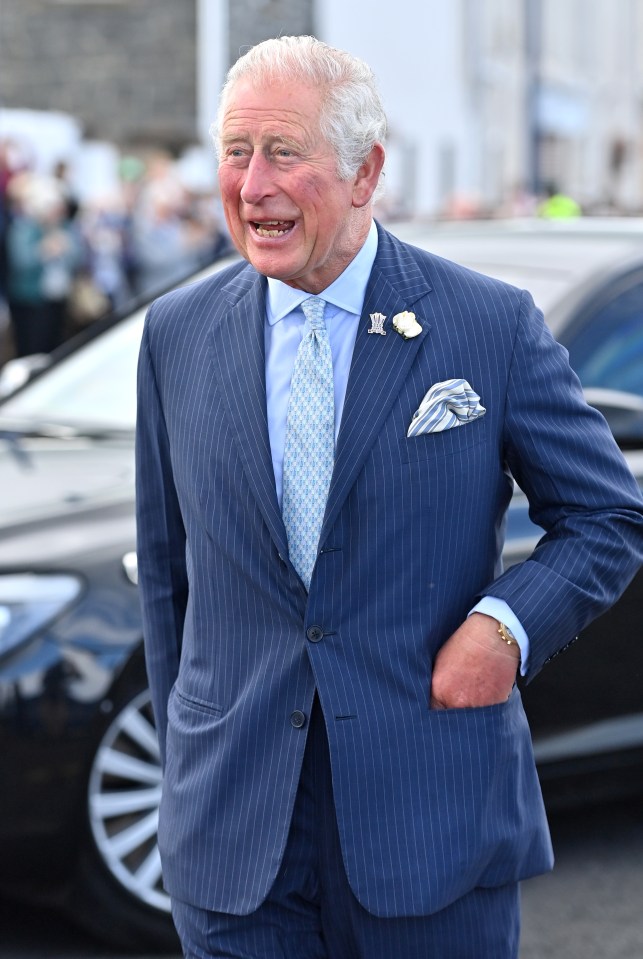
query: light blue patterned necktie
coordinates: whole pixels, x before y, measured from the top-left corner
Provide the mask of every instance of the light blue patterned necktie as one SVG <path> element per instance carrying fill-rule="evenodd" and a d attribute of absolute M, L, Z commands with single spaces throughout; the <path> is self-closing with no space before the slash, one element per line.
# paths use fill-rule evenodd
<path fill-rule="evenodd" d="M 288 539 L 290 559 L 308 590 L 314 567 L 334 462 L 334 391 L 332 357 L 324 316 L 325 301 L 317 297 L 310 297 L 301 304 L 306 320 L 303 337 L 296 356 L 289 399 L 283 466 L 283 517 Z"/>

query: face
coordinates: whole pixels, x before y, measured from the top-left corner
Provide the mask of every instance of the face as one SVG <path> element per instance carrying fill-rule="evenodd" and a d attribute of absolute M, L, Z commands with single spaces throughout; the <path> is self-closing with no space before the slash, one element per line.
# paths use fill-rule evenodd
<path fill-rule="evenodd" d="M 383 161 L 383 150 L 379 145 L 351 181 L 342 181 L 337 177 L 335 155 L 318 128 L 323 93 L 317 88 L 277 82 L 258 89 L 245 79 L 234 85 L 227 102 L 220 131 L 221 151 L 219 178 L 222 201 L 231 236 L 241 254 L 261 273 L 312 293 L 320 293 L 342 272 L 361 247 L 370 224 L 369 204 Z"/>

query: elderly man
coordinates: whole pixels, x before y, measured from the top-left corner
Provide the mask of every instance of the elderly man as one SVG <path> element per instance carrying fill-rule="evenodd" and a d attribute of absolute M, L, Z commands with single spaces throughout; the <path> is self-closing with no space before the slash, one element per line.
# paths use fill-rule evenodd
<path fill-rule="evenodd" d="M 313 959 L 500 959 L 518 956 L 518 881 L 551 868 L 552 854 L 516 672 L 531 678 L 593 618 L 615 601 L 642 562 L 643 520 L 641 496 L 602 418 L 585 404 L 577 381 L 528 294 L 403 244 L 372 221 L 372 204 L 383 168 L 386 119 L 367 65 L 312 38 L 279 38 L 255 46 L 232 67 L 221 96 L 217 133 L 220 187 L 230 233 L 245 261 L 158 300 L 149 311 L 140 357 L 138 451 L 139 566 L 144 609 L 147 660 L 165 772 L 158 842 L 185 956 Z M 547 531 L 531 558 L 503 573 L 500 560 L 504 520 L 514 476 L 529 498 L 534 519 Z"/>

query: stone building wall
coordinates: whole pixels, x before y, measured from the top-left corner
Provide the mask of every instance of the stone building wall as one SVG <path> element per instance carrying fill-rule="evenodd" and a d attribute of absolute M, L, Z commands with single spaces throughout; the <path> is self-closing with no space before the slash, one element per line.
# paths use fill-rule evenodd
<path fill-rule="evenodd" d="M 110 140 L 118 144 L 160 144 L 177 149 L 194 140 L 196 125 L 196 0 L 90 0 L 0 0 L 0 107 L 64 111 L 80 119 L 86 137 Z"/>

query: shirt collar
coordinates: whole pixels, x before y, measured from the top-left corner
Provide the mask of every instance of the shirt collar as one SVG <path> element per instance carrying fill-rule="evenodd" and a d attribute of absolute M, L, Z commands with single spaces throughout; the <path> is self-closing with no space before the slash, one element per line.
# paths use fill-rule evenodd
<path fill-rule="evenodd" d="M 357 315 L 361 314 L 367 286 L 377 252 L 378 242 L 377 228 L 373 220 L 365 243 L 354 258 L 340 275 L 332 284 L 319 294 L 327 303 L 331 303 L 343 311 Z M 266 309 L 268 324 L 274 325 L 290 313 L 311 295 L 307 292 L 295 289 L 279 280 L 269 277 Z"/>

